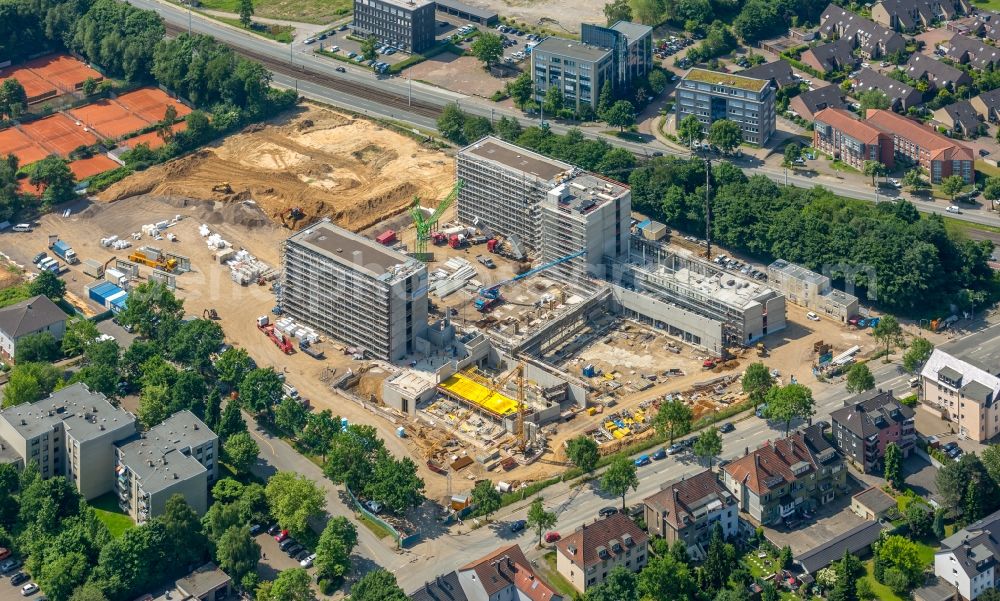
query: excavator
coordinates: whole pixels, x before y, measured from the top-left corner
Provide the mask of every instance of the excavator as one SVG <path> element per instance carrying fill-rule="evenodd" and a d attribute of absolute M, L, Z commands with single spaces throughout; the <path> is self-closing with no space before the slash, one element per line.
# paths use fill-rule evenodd
<path fill-rule="evenodd" d="M 219 315 L 214 308 L 206 308 L 203 312 L 203 319 L 216 320 L 220 319 Z"/>
<path fill-rule="evenodd" d="M 229 194 L 233 193 L 233 190 L 229 182 L 222 182 L 212 187 L 212 192 L 218 192 L 222 193 Z"/>
<path fill-rule="evenodd" d="M 301 207 L 293 207 L 281 213 L 280 218 L 284 226 L 294 230 L 298 222 L 299 221 L 305 218 L 305 214 Z M 289 224 L 289 220 L 291 220 L 291 224 Z"/>

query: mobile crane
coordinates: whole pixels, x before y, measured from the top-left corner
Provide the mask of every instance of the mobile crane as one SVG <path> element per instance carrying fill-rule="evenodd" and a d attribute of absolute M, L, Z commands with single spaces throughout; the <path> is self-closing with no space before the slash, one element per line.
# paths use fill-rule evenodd
<path fill-rule="evenodd" d="M 502 287 L 516 282 L 581 256 L 585 254 L 587 250 L 583 249 L 539 266 L 507 280 L 502 281 L 492 286 L 480 289 L 478 297 L 474 300 L 475 308 L 480 312 L 488 312 L 504 301 L 500 291 Z"/>

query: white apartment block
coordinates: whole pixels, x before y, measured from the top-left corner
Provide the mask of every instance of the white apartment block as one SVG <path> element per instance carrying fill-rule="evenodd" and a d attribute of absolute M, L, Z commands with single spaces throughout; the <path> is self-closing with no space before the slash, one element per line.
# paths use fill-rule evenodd
<path fill-rule="evenodd" d="M 961 598 L 966 601 L 974 600 L 987 590 L 997 586 L 997 560 L 1000 553 L 1000 512 L 996 512 L 968 526 L 942 541 L 941 548 L 934 556 L 934 574 L 941 580 L 955 587 Z"/>
<path fill-rule="evenodd" d="M 197 514 L 202 515 L 208 510 L 208 489 L 218 476 L 219 441 L 215 433 L 190 411 L 183 410 L 176 413 L 160 424 L 117 445 L 115 475 L 119 505 L 139 524 L 163 513 L 167 501 L 175 495 L 181 495 Z"/>
<path fill-rule="evenodd" d="M 115 443 L 136 434 L 136 419 L 132 414 L 111 404 L 104 395 L 90 391 L 84 383 L 70 385 L 35 403 L 19 405 L 0 411 L 0 438 L 5 442 L 4 446 L 18 455 L 22 467 L 29 462 L 37 463 L 43 479 L 62 475 L 75 485 L 83 497 L 89 500 L 114 490 Z"/>

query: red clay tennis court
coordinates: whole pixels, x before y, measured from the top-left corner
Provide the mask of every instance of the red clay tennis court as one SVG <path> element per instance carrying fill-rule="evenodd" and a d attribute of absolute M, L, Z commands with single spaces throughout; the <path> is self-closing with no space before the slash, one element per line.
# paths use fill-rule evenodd
<path fill-rule="evenodd" d="M 68 55 L 48 55 L 28 62 L 22 66 L 30 69 L 36 74 L 48 81 L 64 92 L 69 92 L 80 88 L 85 81 L 89 78 L 99 81 L 103 79 L 102 75 L 82 62 Z"/>
<path fill-rule="evenodd" d="M 77 126 L 72 119 L 61 113 L 58 113 L 45 118 L 21 126 L 22 131 L 30 138 L 44 144 L 65 158 L 72 151 L 80 146 L 89 146 L 94 144 L 99 140 L 93 132 L 85 131 L 83 126 Z"/>
<path fill-rule="evenodd" d="M 0 70 L 0 80 L 12 78 L 16 80 L 21 84 L 25 91 L 29 105 L 57 96 L 58 93 L 54 85 L 28 69 L 24 68 Z"/>
<path fill-rule="evenodd" d="M 190 113 L 190 109 L 178 100 L 174 99 L 158 88 L 141 88 L 117 97 L 117 102 L 140 117 L 152 123 L 163 120 L 167 105 L 174 105 L 178 117 L 183 117 Z"/>
<path fill-rule="evenodd" d="M 120 165 L 105 155 L 97 155 L 90 158 L 77 160 L 70 162 L 68 166 L 74 175 L 77 181 L 82 181 L 96 175 L 119 167 Z"/>
<path fill-rule="evenodd" d="M 70 110 L 72 117 L 105 138 L 116 139 L 124 135 L 143 129 L 151 124 L 131 113 L 113 100 L 103 99 L 96 102 Z"/>
<path fill-rule="evenodd" d="M 165 144 L 164 140 L 158 136 L 156 131 L 132 137 L 122 143 L 132 149 L 136 148 L 139 144 L 147 144 L 151 150 L 155 150 L 161 147 Z M 182 121 L 173 125 L 172 130 L 175 133 L 186 130 L 187 123 Z"/>
<path fill-rule="evenodd" d="M 0 131 L 0 155 L 14 154 L 17 158 L 21 167 L 46 157 L 49 153 L 41 146 L 25 134 L 14 127 L 10 127 Z"/>

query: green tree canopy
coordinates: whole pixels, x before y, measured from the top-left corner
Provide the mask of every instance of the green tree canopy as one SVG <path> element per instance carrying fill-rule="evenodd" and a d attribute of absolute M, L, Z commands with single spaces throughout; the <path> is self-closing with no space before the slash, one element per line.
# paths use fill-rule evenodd
<path fill-rule="evenodd" d="M 309 520 L 322 514 L 326 506 L 326 499 L 321 489 L 312 481 L 300 474 L 289 472 L 279 472 L 270 478 L 265 488 L 266 497 L 274 518 L 295 537 L 299 538 L 307 531 Z"/>
<path fill-rule="evenodd" d="M 920 367 L 930 356 L 934 349 L 934 345 L 926 339 L 922 337 L 916 337 L 911 342 L 906 352 L 904 353 L 902 363 L 905 370 L 910 373 L 916 373 Z"/>
<path fill-rule="evenodd" d="M 600 116 L 611 126 L 616 127 L 621 131 L 635 124 L 636 117 L 635 108 L 632 103 L 626 100 L 618 100 Z"/>
<path fill-rule="evenodd" d="M 482 62 L 487 68 L 500 60 L 503 56 L 503 51 L 504 47 L 500 35 L 489 32 L 484 32 L 479 34 L 471 45 L 470 48 L 472 55 Z"/>
<path fill-rule="evenodd" d="M 587 473 L 593 472 L 596 467 L 600 457 L 597 442 L 591 437 L 584 435 L 580 435 L 570 440 L 567 445 L 567 455 L 570 461 L 578 468 Z"/>
<path fill-rule="evenodd" d="M 397 584 L 395 576 L 384 569 L 380 568 L 364 574 L 351 588 L 349 601 L 408 601 L 408 597 Z"/>
<path fill-rule="evenodd" d="M 726 119 L 719 119 L 714 121 L 709 128 L 708 137 L 709 142 L 720 149 L 723 153 L 728 155 L 740 145 L 742 141 L 742 131 L 736 122 Z"/>
<path fill-rule="evenodd" d="M 636 467 L 633 461 L 623 453 L 615 456 L 611 463 L 603 475 L 601 481 L 601 488 L 611 494 L 621 497 L 623 511 L 625 508 L 625 497 L 629 489 L 636 490 L 639 484 Z"/>
<path fill-rule="evenodd" d="M 848 370 L 846 386 L 847 391 L 851 393 L 858 393 L 873 389 L 875 386 L 875 379 L 868 366 L 867 363 L 856 363 Z"/>
<path fill-rule="evenodd" d="M 37 295 L 43 295 L 48 297 L 54 301 L 58 301 L 64 296 L 66 289 L 66 283 L 51 271 L 44 270 L 29 284 L 29 293 L 34 296 Z"/>
<path fill-rule="evenodd" d="M 490 515 L 500 508 L 502 503 L 502 497 L 490 480 L 485 479 L 477 482 L 471 492 L 471 502 L 476 506 L 478 513 L 489 519 Z"/>
<path fill-rule="evenodd" d="M 239 7 L 239 18 L 241 25 L 245 28 L 249 28 L 252 24 L 252 17 L 254 14 L 254 9 L 253 0 L 240 0 Z"/>
<path fill-rule="evenodd" d="M 741 380 L 742 388 L 754 405 L 754 409 L 764 401 L 768 393 L 774 385 L 775 381 L 766 365 L 760 362 L 756 362 L 749 365 L 743 375 Z"/>
<path fill-rule="evenodd" d="M 62 374 L 55 366 L 45 363 L 26 362 L 16 364 L 8 376 L 8 383 L 4 386 L 3 395 L 3 408 L 36 401 L 45 397 L 62 384 Z"/>
<path fill-rule="evenodd" d="M 377 56 L 377 49 L 379 44 L 377 38 L 374 36 L 370 36 L 362 41 L 360 47 L 360 52 L 365 61 L 374 60 Z"/>
<path fill-rule="evenodd" d="M 41 333 L 29 334 L 20 338 L 17 342 L 15 356 L 15 362 L 49 362 L 57 360 L 61 354 L 61 347 L 52 334 L 48 332 L 39 332 Z"/>
<path fill-rule="evenodd" d="M 327 523 L 317 545 L 315 563 L 318 575 L 323 578 L 341 579 L 349 570 L 351 565 L 350 560 L 350 555 L 357 543 L 357 530 L 353 523 L 343 516 L 337 516 L 330 519 Z"/>
<path fill-rule="evenodd" d="M 693 145 L 694 142 L 700 142 L 704 136 L 703 125 L 694 114 L 689 114 L 679 121 L 677 128 L 678 138 L 689 146 Z"/>
<path fill-rule="evenodd" d="M 239 387 L 239 398 L 241 406 L 259 415 L 269 414 L 274 404 L 278 402 L 283 396 L 282 382 L 277 373 L 272 368 L 256 368 L 246 375 Z"/>
<path fill-rule="evenodd" d="M 528 527 L 535 529 L 539 546 L 541 545 L 542 535 L 545 530 L 554 526 L 558 518 L 555 512 L 545 510 L 542 497 L 538 496 L 533 499 L 527 515 L 527 523 Z"/>
<path fill-rule="evenodd" d="M 219 567 L 223 570 L 239 585 L 248 574 L 255 573 L 262 552 L 259 545 L 250 534 L 249 526 L 243 525 L 241 526 L 233 526 L 226 530 L 216 544 L 216 557 L 219 563 Z"/>
<path fill-rule="evenodd" d="M 898 320 L 893 316 L 887 315 L 882 317 L 872 331 L 873 337 L 877 340 L 879 344 L 884 346 L 886 354 L 885 362 L 888 362 L 891 350 L 901 344 L 903 340 L 903 332 Z"/>
<path fill-rule="evenodd" d="M 257 443 L 248 432 L 241 432 L 233 435 L 228 438 L 223 445 L 223 450 L 225 457 L 237 474 L 242 475 L 249 474 L 258 459 L 259 451 L 259 447 Z"/>
<path fill-rule="evenodd" d="M 693 410 L 680 399 L 670 399 L 662 403 L 654 419 L 654 426 L 659 436 L 666 436 L 672 445 L 676 436 L 681 436 L 690 431 L 693 418 Z"/>
<path fill-rule="evenodd" d="M 152 280 L 136 286 L 129 294 L 129 301 L 124 309 L 118 314 L 120 324 L 133 326 L 139 334 L 147 338 L 164 342 L 168 340 L 179 326 L 183 315 L 183 303 L 163 284 Z"/>
<path fill-rule="evenodd" d="M 903 485 L 902 464 L 902 455 L 899 447 L 896 443 L 892 442 L 886 446 L 883 459 L 884 471 L 884 475 L 886 479 L 892 486 L 898 490 L 902 490 Z"/>
<path fill-rule="evenodd" d="M 789 431 L 791 421 L 797 418 L 804 419 L 814 414 L 814 402 L 811 390 L 802 384 L 793 383 L 780 387 L 774 387 L 767 393 L 767 406 L 765 410 L 765 416 L 769 419 L 785 422 L 785 436 Z"/>
<path fill-rule="evenodd" d="M 966 187 L 966 183 L 964 179 L 961 175 L 952 175 L 942 179 L 940 185 L 941 191 L 953 201 L 958 194 Z"/>
<path fill-rule="evenodd" d="M 858 97 L 859 102 L 861 106 L 861 111 L 863 115 L 870 109 L 888 109 L 890 106 L 890 100 L 882 90 L 872 89 L 861 93 Z"/>
<path fill-rule="evenodd" d="M 697 438 L 693 446 L 693 453 L 703 460 L 707 460 L 710 467 L 714 458 L 720 454 L 722 450 L 722 441 L 718 430 L 714 428 L 708 428 L 702 432 Z"/>

